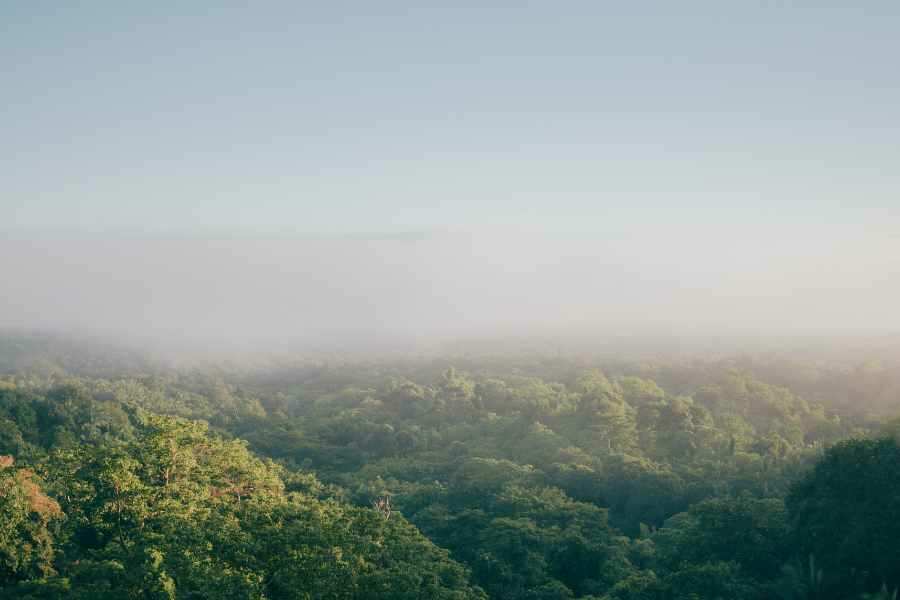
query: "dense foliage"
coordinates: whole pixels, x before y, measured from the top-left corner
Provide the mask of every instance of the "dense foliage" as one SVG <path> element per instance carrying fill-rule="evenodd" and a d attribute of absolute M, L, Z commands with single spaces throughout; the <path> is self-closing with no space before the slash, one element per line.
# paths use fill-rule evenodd
<path fill-rule="evenodd" d="M 773 359 L 615 363 L 579 358 L 470 358 L 367 362 L 300 360 L 247 368 L 215 366 L 177 370 L 127 354 L 117 376 L 117 358 L 108 350 L 79 353 L 31 339 L 8 342 L 0 356 L 5 374 L 0 381 L 0 597 L 21 598 L 445 598 L 658 600 L 677 599 L 847 599 L 889 597 L 900 585 L 900 449 L 895 441 L 898 423 L 883 420 L 900 406 L 890 391 L 896 368 L 825 366 L 806 367 Z"/>

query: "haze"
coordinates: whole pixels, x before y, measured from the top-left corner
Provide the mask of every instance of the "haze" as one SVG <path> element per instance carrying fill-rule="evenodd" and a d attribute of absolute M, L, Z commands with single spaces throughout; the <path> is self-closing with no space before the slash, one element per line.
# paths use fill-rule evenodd
<path fill-rule="evenodd" d="M 220 5 L 62 6 L 30 2 L 0 7 L 4 110 L 0 118 L 0 260 L 0 326 L 200 341 L 443 339 L 470 336 L 625 334 L 690 335 L 888 333 L 900 331 L 900 148 L 898 4 L 842 5 L 608 4 L 432 3 Z"/>

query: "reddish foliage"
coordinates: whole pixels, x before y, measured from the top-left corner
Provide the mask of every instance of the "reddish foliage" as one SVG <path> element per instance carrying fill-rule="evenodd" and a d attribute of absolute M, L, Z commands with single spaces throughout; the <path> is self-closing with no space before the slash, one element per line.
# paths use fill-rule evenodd
<path fill-rule="evenodd" d="M 57 502 L 43 493 L 38 485 L 31 480 L 34 474 L 31 470 L 23 469 L 16 472 L 16 480 L 25 493 L 30 509 L 41 517 L 46 520 L 60 516 L 62 512 L 61 508 Z"/>

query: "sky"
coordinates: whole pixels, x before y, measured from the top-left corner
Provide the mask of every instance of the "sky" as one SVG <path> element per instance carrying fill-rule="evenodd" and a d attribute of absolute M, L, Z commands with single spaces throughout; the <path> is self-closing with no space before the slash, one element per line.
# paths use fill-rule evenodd
<path fill-rule="evenodd" d="M 0 123 L 0 268 L 15 277 L 0 302 L 0 324 L 219 331 L 238 321 L 241 331 L 279 334 L 296 298 L 309 299 L 295 330 L 344 328 L 377 332 L 547 325 L 695 327 L 900 328 L 900 181 L 900 4 L 893 2 L 326 2 L 56 3 L 0 1 L 0 66 L 3 103 Z M 72 305 L 61 310 L 55 281 L 69 281 Z M 282 298 L 272 306 L 254 303 L 251 287 Z"/>

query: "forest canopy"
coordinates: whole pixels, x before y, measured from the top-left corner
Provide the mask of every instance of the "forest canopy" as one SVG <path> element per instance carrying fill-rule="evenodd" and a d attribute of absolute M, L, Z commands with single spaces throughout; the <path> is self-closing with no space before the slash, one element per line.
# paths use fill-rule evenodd
<path fill-rule="evenodd" d="M 345 360 L 329 357 L 292 357 L 261 364 L 177 366 L 102 345 L 36 336 L 5 336 L 0 354 L 0 593 L 3 598 L 447 598 L 655 600 L 682 599 L 834 599 L 891 598 L 900 586 L 898 398 L 900 371 L 888 361 L 789 361 L 771 355 L 626 361 L 593 357 L 527 354 Z"/>

